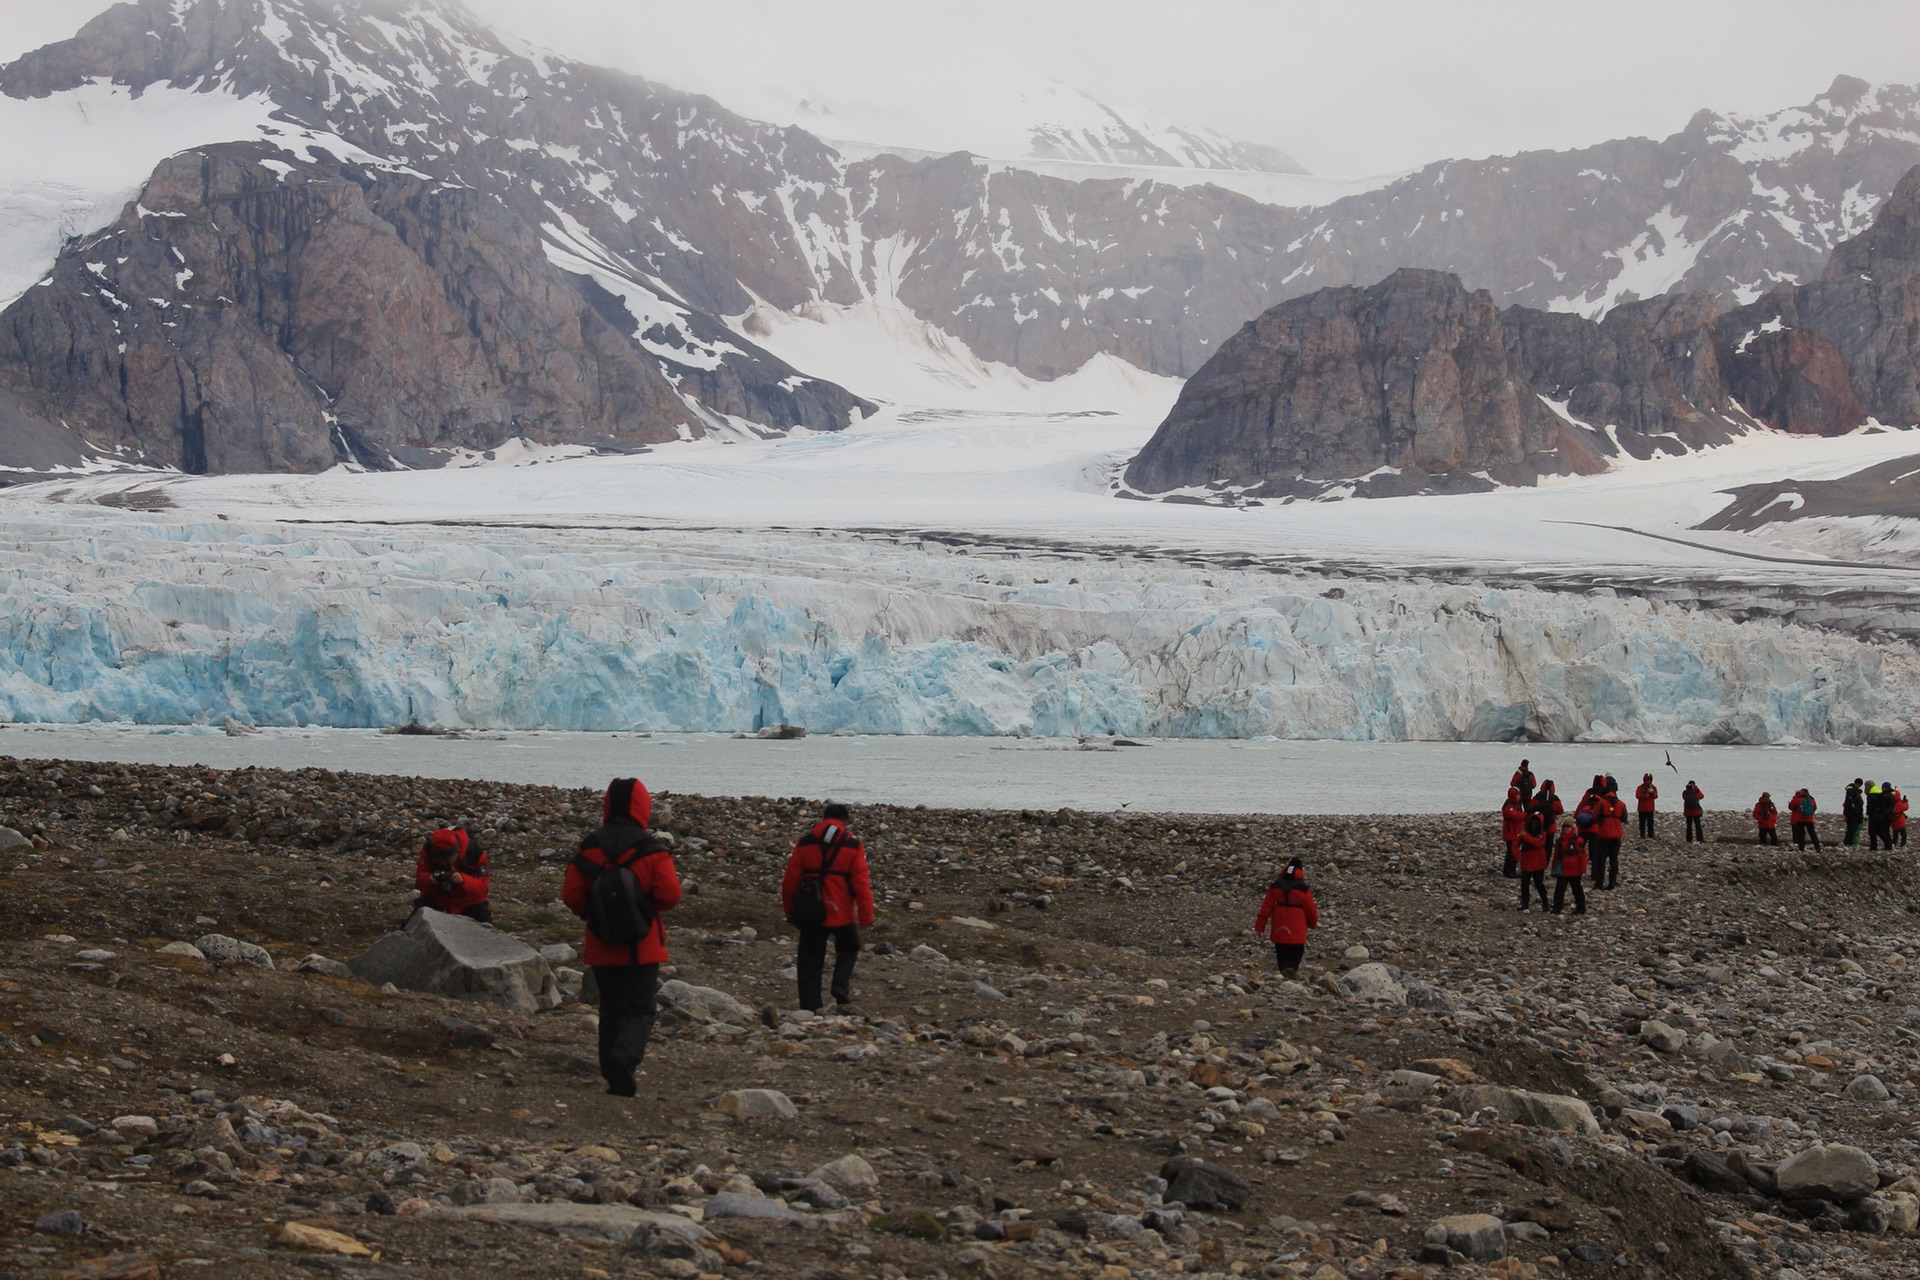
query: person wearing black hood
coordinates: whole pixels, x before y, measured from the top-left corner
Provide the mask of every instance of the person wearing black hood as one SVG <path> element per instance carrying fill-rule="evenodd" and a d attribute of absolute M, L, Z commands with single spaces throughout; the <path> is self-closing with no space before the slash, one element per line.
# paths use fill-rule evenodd
<path fill-rule="evenodd" d="M 1522 808 L 1526 809 L 1531 806 L 1536 786 L 1536 777 L 1530 769 L 1530 760 L 1523 759 L 1510 780 L 1510 786 L 1519 791 Z"/>
<path fill-rule="evenodd" d="M 1850 847 L 1857 846 L 1865 812 L 1863 779 L 1857 778 L 1845 789 L 1842 811 L 1845 824 L 1844 844 Z"/>
<path fill-rule="evenodd" d="M 1319 917 L 1316 901 L 1305 880 L 1303 865 L 1298 857 L 1291 859 L 1270 885 L 1256 919 L 1254 930 L 1256 936 L 1268 936 L 1273 944 L 1279 973 L 1290 980 L 1296 978 L 1303 959 L 1309 930 L 1317 928 Z"/>
<path fill-rule="evenodd" d="M 1892 823 L 1894 816 L 1894 789 L 1890 783 L 1873 783 L 1869 782 L 1865 804 L 1870 851 L 1886 850 L 1891 851 L 1893 847 Z"/>

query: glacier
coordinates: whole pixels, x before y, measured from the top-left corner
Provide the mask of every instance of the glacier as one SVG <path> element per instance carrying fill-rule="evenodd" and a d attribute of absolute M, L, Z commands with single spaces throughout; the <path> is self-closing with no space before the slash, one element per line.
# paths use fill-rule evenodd
<path fill-rule="evenodd" d="M 816 732 L 951 735 L 1105 735 L 1283 739 L 1914 743 L 1920 663 L 1911 649 L 1769 620 L 1738 621 L 1671 603 L 1623 596 L 1183 565 L 1176 557 L 1094 550 L 1008 553 L 893 536 L 814 532 L 278 524 L 14 503 L 0 520 L 0 718 L 16 722 L 378 727 L 414 722 L 453 728 L 730 732 L 792 722 Z"/>

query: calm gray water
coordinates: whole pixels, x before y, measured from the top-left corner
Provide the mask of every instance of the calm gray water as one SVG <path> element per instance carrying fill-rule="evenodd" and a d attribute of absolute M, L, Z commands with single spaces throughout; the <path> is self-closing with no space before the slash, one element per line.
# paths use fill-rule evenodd
<path fill-rule="evenodd" d="M 613 776 L 638 776 L 655 790 L 718 795 L 772 795 L 956 807 L 1235 813 L 1448 812 L 1498 808 L 1513 768 L 1526 757 L 1539 777 L 1556 779 L 1564 794 L 1578 795 L 1595 772 L 1612 772 L 1628 791 L 1650 769 L 1662 787 L 1661 811 L 1675 814 L 1686 779 L 1698 779 L 1711 810 L 1748 809 L 1764 789 L 1782 805 L 1798 786 L 1811 786 L 1825 813 L 1836 818 L 1845 784 L 1857 775 L 1920 791 L 1920 750 L 1871 748 L 1743 747 L 1168 740 L 1108 751 L 1079 750 L 1073 742 L 993 738 L 817 737 L 781 742 L 708 735 L 628 735 L 528 732 L 461 738 L 399 736 L 359 730 L 271 730 L 236 738 L 213 732 L 138 726 L 10 726 L 0 728 L 0 755 L 138 763 L 331 769 L 598 788 Z"/>

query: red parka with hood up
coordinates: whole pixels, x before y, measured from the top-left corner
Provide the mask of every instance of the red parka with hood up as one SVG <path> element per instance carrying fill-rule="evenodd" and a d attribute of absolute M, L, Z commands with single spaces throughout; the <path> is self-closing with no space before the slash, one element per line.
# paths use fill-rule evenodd
<path fill-rule="evenodd" d="M 585 930 L 583 957 L 588 966 L 631 966 L 664 963 L 669 959 L 664 930 L 664 913 L 680 903 L 682 892 L 668 844 L 647 830 L 653 802 L 645 786 L 636 779 L 618 779 L 610 784 L 603 803 L 604 825 L 581 841 L 577 862 L 569 864 L 562 890 L 562 901 L 576 915 L 586 919 L 595 872 L 591 875 L 578 865 L 579 860 L 599 870 L 619 862 L 628 865 L 641 892 L 650 898 L 655 915 L 652 930 L 635 944 L 609 944 L 594 936 L 590 923 Z"/>
<path fill-rule="evenodd" d="M 1291 945 L 1306 945 L 1308 930 L 1318 927 L 1318 913 L 1316 901 L 1306 883 L 1302 868 L 1290 866 L 1270 887 L 1257 916 L 1255 926 L 1256 936 L 1266 933 L 1274 944 Z"/>
<path fill-rule="evenodd" d="M 469 908 L 489 901 L 489 883 L 486 853 L 473 842 L 465 828 L 440 828 L 431 833 L 419 851 L 415 881 L 416 890 L 431 908 L 450 914 L 460 914 Z M 460 877 L 460 882 L 443 892 L 433 880 L 436 860 Z"/>

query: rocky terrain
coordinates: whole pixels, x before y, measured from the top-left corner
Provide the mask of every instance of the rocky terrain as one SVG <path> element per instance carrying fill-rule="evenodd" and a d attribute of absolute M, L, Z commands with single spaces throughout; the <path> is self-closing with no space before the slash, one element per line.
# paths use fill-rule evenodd
<path fill-rule="evenodd" d="M 1920 1275 L 1911 1169 L 1918 947 L 1905 857 L 1754 849 L 1736 816 L 1712 814 L 1706 849 L 1629 841 L 1621 891 L 1594 894 L 1586 917 L 1517 915 L 1482 816 L 1294 818 L 861 809 L 881 903 L 849 1013 L 809 1019 L 791 1013 L 790 950 L 774 892 L 788 843 L 818 802 L 664 796 L 657 814 L 691 890 L 670 919 L 677 981 L 635 1101 L 609 1099 L 593 1076 L 593 1013 L 570 1000 L 538 1013 L 373 987 L 339 973 L 405 913 L 418 834 L 438 821 L 467 820 L 492 849 L 497 923 L 547 951 L 565 990 L 577 927 L 552 901 L 569 844 L 596 812 L 592 792 L 331 774 L 0 761 L 0 817 L 26 838 L 1 837 L 0 1032 L 0 1270 L 11 1276 L 338 1276 L 1052 1275 L 1457 1276 L 1888 1277 Z M 1247 927 L 1273 862 L 1302 855 L 1326 912 L 1301 982 L 1279 982 Z"/>
<path fill-rule="evenodd" d="M 1757 424 L 1800 433 L 1834 435 L 1875 419 L 1888 426 L 1920 424 L 1920 166 L 1906 174 L 1870 229 L 1837 247 L 1821 279 L 1719 315 L 1711 295 L 1676 295 L 1618 305 L 1599 320 L 1517 306 L 1499 312 L 1486 290 L 1469 291 L 1458 276 L 1403 269 L 1371 288 L 1335 288 L 1277 305 L 1244 327 L 1187 383 L 1171 414 L 1126 471 L 1127 484 L 1147 494 L 1198 488 L 1226 498 L 1316 496 L 1338 489 L 1369 496 L 1533 483 L 1540 475 L 1593 473 L 1622 453 L 1638 458 L 1711 446 Z"/>
<path fill-rule="evenodd" d="M 900 309 L 976 357 L 1051 380 L 1105 352 L 1155 374 L 1189 377 L 1250 315 L 1321 288 L 1374 283 L 1402 266 L 1453 272 L 1497 302 L 1593 315 L 1674 290 L 1710 293 L 1725 307 L 1814 276 L 1836 242 L 1859 232 L 1920 153 L 1920 92 L 1843 78 L 1808 105 L 1749 120 L 1704 112 L 1673 138 L 1619 140 L 1575 151 L 1441 162 L 1317 208 L 1278 208 L 1164 165 L 1167 177 L 1075 180 L 970 157 L 844 156 L 804 130 L 761 125 L 700 96 L 548 55 L 488 29 L 456 5 L 397 0 L 347 7 L 328 0 L 142 0 L 106 11 L 74 36 L 0 67 L 0 96 L 77 101 L 108 84 L 163 102 L 208 95 L 247 104 L 257 123 L 192 143 L 151 178 L 179 203 L 164 211 L 144 196 L 117 218 L 76 227 L 62 258 L 31 216 L 19 225 L 46 240 L 49 274 L 0 296 L 0 466 L 41 468 L 90 454 L 206 470 L 432 463 L 445 450 L 526 439 L 638 443 L 689 432 L 843 426 L 860 394 L 786 367 L 757 344 L 796 315 L 823 318 L 851 308 Z M 1081 136 L 1035 139 L 1042 153 L 1144 163 L 1192 147 L 1118 126 L 1091 153 Z M 180 178 L 217 157 L 226 181 L 209 203 Z M 1284 168 L 1284 157 L 1247 154 L 1231 162 Z"/>

